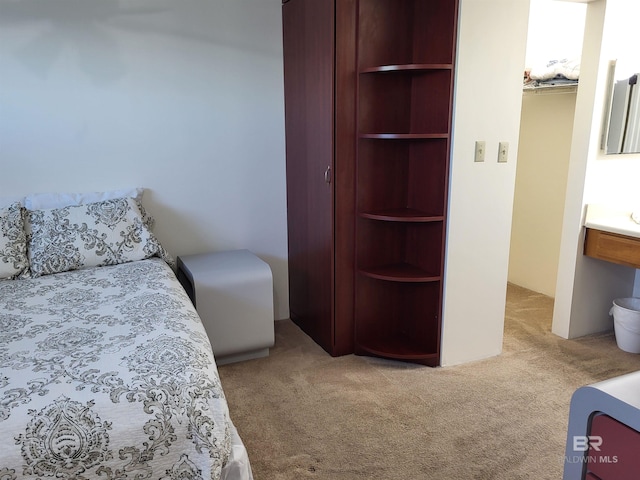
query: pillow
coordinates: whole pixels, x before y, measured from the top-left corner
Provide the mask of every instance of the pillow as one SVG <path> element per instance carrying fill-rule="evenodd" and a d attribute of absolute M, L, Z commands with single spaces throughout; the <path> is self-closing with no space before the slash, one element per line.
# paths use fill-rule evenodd
<path fill-rule="evenodd" d="M 45 193 L 31 194 L 26 196 L 24 202 L 26 208 L 30 210 L 38 210 L 63 208 L 69 206 L 75 206 L 119 198 L 124 198 L 129 197 L 141 201 L 144 192 L 144 188 L 132 188 L 128 189 L 124 189 L 101 192 L 77 193 Z"/>
<path fill-rule="evenodd" d="M 173 262 L 145 223 L 137 201 L 131 198 L 120 198 L 99 202 L 62 208 L 28 211 L 27 228 L 30 232 L 28 243 L 28 255 L 33 277 L 77 269 L 118 264 L 159 256 L 169 263 Z"/>
<path fill-rule="evenodd" d="M 131 198 L 135 199 L 142 214 L 145 225 L 152 230 L 156 220 L 147 213 L 142 204 L 142 199 L 145 189 L 140 187 L 133 188 L 96 192 L 74 193 L 40 193 L 27 195 L 24 199 L 24 206 L 29 210 L 59 209 L 69 206 L 76 206 L 103 201 L 121 198 Z"/>
<path fill-rule="evenodd" d="M 24 226 L 24 212 L 20 202 L 15 202 L 4 208 L 0 209 L 0 278 L 5 279 L 13 279 L 25 274 L 28 270 L 27 244 Z"/>

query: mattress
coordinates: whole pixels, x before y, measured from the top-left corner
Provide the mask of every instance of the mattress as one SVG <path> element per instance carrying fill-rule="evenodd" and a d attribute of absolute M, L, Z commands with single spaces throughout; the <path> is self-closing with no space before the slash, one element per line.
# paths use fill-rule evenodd
<path fill-rule="evenodd" d="M 159 257 L 111 266 L 76 270 L 29 279 L 0 281 L 0 479 L 5 480 L 28 478 L 173 479 L 251 479 L 251 471 L 245 449 L 232 423 L 209 341 L 199 317 L 170 267 Z"/>

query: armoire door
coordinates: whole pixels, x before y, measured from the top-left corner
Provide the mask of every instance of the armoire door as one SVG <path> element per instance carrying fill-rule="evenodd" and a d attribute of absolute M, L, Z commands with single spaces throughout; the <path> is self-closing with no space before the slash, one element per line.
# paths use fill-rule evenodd
<path fill-rule="evenodd" d="M 324 349 L 332 353 L 334 341 L 333 308 L 333 222 L 334 92 L 335 8 L 334 1 L 298 0 L 284 0 L 283 5 L 283 29 L 285 101 L 289 282 L 291 318 Z"/>

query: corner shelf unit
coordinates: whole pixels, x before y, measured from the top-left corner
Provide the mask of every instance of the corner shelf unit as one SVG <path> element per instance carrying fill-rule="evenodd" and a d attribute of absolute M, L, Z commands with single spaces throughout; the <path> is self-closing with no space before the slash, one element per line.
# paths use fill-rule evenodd
<path fill-rule="evenodd" d="M 356 114 L 356 211 L 355 350 L 357 354 L 366 354 L 436 366 L 440 363 L 441 316 L 449 166 L 457 8 L 457 0 L 359 0 L 358 7 Z"/>

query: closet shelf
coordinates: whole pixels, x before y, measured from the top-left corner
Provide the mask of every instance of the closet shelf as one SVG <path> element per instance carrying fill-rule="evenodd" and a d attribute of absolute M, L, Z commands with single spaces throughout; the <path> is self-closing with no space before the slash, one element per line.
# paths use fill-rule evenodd
<path fill-rule="evenodd" d="M 578 88 L 578 84 L 572 84 L 568 85 L 556 85 L 542 86 L 523 88 L 523 94 L 528 95 L 542 95 L 565 94 L 569 94 L 576 93 Z"/>

